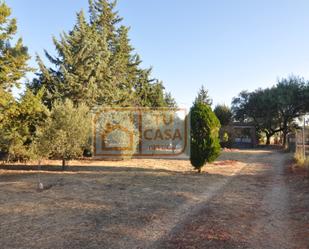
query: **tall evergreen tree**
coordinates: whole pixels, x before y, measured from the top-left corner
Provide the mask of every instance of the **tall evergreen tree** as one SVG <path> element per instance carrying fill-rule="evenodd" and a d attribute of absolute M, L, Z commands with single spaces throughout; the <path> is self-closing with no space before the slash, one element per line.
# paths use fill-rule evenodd
<path fill-rule="evenodd" d="M 12 45 L 17 29 L 17 24 L 16 19 L 10 18 L 11 10 L 3 1 L 0 1 L 0 151 L 3 152 L 18 155 L 25 154 L 26 150 L 23 146 L 30 141 L 36 121 L 36 115 L 40 112 L 37 108 L 35 110 L 37 97 L 26 93 L 19 102 L 12 96 L 12 88 L 20 86 L 20 81 L 30 69 L 27 64 L 28 59 L 30 58 L 27 52 L 27 48 L 24 46 L 21 38 L 17 39 L 16 43 Z"/>
<path fill-rule="evenodd" d="M 220 153 L 219 132 L 221 126 L 219 120 L 211 109 L 209 105 L 200 102 L 196 102 L 191 108 L 190 112 L 191 124 L 191 146 L 190 153 L 191 151 L 190 159 L 191 163 L 194 167 L 200 173 L 203 166 L 208 162 L 212 162 L 218 157 Z"/>
<path fill-rule="evenodd" d="M 13 86 L 18 87 L 20 83 L 19 80 L 31 69 L 27 66 L 27 62 L 30 57 L 27 52 L 27 48 L 24 46 L 21 38 L 18 39 L 15 45 L 11 43 L 17 31 L 17 23 L 15 18 L 10 18 L 11 13 L 11 9 L 2 1 L 0 1 L 0 88 L 3 95 L 3 91 L 11 91 Z"/>
<path fill-rule="evenodd" d="M 163 85 L 159 82 L 150 78 L 151 70 L 141 68 L 141 61 L 131 45 L 128 36 L 129 28 L 119 24 L 122 19 L 115 10 L 116 1 L 100 0 L 93 1 L 89 0 L 89 7 L 90 17 L 88 22 L 82 10 L 78 15 L 76 24 L 71 32 L 62 34 L 60 40 L 54 39 L 54 43 L 58 54 L 55 58 L 46 52 L 47 59 L 53 64 L 52 68 L 47 68 L 39 57 L 38 60 L 40 68 L 40 72 L 38 76 L 32 83 L 30 87 L 37 92 L 43 85 L 46 89 L 45 102 L 51 107 L 54 101 L 60 99 L 71 99 L 75 105 L 82 103 L 86 103 L 90 108 L 97 105 L 120 106 L 165 106 Z"/>
<path fill-rule="evenodd" d="M 211 106 L 213 102 L 213 101 L 210 97 L 207 89 L 203 86 L 202 86 L 199 91 L 194 103 L 197 104 L 195 103 L 200 103 L 205 104 L 209 106 Z"/>
<path fill-rule="evenodd" d="M 60 99 L 63 100 L 68 98 L 72 100 L 74 104 L 84 102 L 90 106 L 94 105 L 102 96 L 109 97 L 106 93 L 110 93 L 112 89 L 108 89 L 109 85 L 104 83 L 109 79 L 111 74 L 108 65 L 108 58 L 110 54 L 107 47 L 101 46 L 101 38 L 96 35 L 96 31 L 87 23 L 83 12 L 80 12 L 77 17 L 77 23 L 69 34 L 63 33 L 59 41 L 55 37 L 53 40 L 59 57 L 53 57 L 46 50 L 45 53 L 48 59 L 54 66 L 54 68 L 47 68 L 39 57 L 38 60 L 40 70 L 39 77 L 32 82 L 31 88 L 37 91 L 43 86 L 47 89 L 44 99 L 50 108 L 53 102 Z"/>
<path fill-rule="evenodd" d="M 172 96 L 170 92 L 167 92 L 165 95 L 165 102 L 168 107 L 177 107 L 177 104 L 175 100 Z"/>

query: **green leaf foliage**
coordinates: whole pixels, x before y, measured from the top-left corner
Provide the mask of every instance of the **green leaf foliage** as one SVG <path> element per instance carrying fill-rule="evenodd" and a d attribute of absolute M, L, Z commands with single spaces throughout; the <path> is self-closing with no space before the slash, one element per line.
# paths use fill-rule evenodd
<path fill-rule="evenodd" d="M 52 108 L 50 115 L 40 133 L 38 140 L 36 141 L 38 154 L 56 159 L 69 160 L 82 156 L 84 149 L 88 148 L 89 138 L 91 135 L 91 119 L 89 113 L 89 109 L 85 104 L 81 104 L 77 107 L 74 106 L 73 102 L 69 100 L 65 100 L 64 102 L 55 102 Z"/>
<path fill-rule="evenodd" d="M 27 62 L 30 57 L 27 52 L 27 48 L 24 46 L 21 38 L 17 39 L 17 43 L 13 45 L 12 42 L 17 31 L 17 24 L 16 19 L 10 17 L 11 13 L 11 9 L 2 1 L 0 1 L 0 85 L 1 91 L 11 91 L 13 87 L 19 86 L 19 80 L 31 69 L 27 66 Z"/>
<path fill-rule="evenodd" d="M 228 106 L 224 105 L 217 105 L 214 110 L 215 115 L 216 115 L 219 120 L 221 125 L 224 126 L 228 125 L 231 122 L 232 118 L 232 112 L 230 108 Z"/>
<path fill-rule="evenodd" d="M 309 84 L 303 78 L 292 76 L 288 78 L 279 80 L 277 84 L 273 87 L 264 89 L 259 89 L 252 92 L 248 92 L 244 91 L 240 93 L 238 97 L 234 98 L 232 104 L 232 109 L 236 120 L 253 123 L 255 126 L 258 133 L 265 133 L 267 138 L 267 144 L 269 144 L 272 136 L 279 132 L 283 132 L 283 145 L 286 145 L 286 135 L 295 128 L 294 120 L 309 111 L 308 99 L 309 93 Z"/>
<path fill-rule="evenodd" d="M 202 86 L 199 91 L 197 96 L 194 102 L 195 103 L 201 103 L 211 106 L 213 102 L 213 101 L 209 95 L 208 90 L 203 86 Z"/>
<path fill-rule="evenodd" d="M 44 121 L 48 115 L 48 110 L 42 103 L 43 89 L 35 95 L 28 89 L 22 96 L 20 100 L 16 101 L 14 98 L 10 98 L 9 104 L 6 106 L 4 111 L 1 116 L 0 135 L 0 151 L 8 154 L 10 160 L 15 161 L 19 160 L 20 161 L 28 160 L 33 158 L 32 149 L 32 143 L 36 138 L 38 129 L 44 124 Z"/>
<path fill-rule="evenodd" d="M 122 19 L 115 10 L 116 1 L 97 0 L 95 1 L 89 1 L 89 9 L 90 17 L 88 21 L 83 11 L 78 13 L 76 24 L 70 32 L 61 34 L 60 39 L 53 38 L 55 47 L 57 52 L 57 56 L 53 56 L 46 52 L 47 59 L 53 66 L 48 68 L 44 63 L 41 58 L 37 58 L 40 69 L 38 76 L 30 85 L 33 90 L 38 91 L 43 85 L 47 91 L 44 97 L 44 102 L 51 108 L 53 101 L 69 99 L 76 105 L 84 103 L 91 108 L 97 106 L 138 106 L 157 107 L 168 106 L 172 101 L 170 96 L 166 99 L 164 88 L 161 82 L 156 79 L 151 79 L 151 69 L 142 69 L 140 56 L 134 52 L 134 48 L 131 46 L 128 33 L 129 28 L 120 24 Z"/>
<path fill-rule="evenodd" d="M 191 119 L 191 164 L 200 172 L 202 167 L 208 162 L 212 162 L 218 157 L 220 153 L 219 132 L 220 127 L 220 123 L 218 119 L 211 109 L 209 105 L 200 102 L 196 102 L 191 109 L 190 113 Z"/>

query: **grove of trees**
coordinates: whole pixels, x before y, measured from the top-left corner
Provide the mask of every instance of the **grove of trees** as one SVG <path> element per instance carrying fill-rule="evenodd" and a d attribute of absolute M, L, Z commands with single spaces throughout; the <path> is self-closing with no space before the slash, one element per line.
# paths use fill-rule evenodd
<path fill-rule="evenodd" d="M 303 115 L 309 111 L 309 83 L 302 78 L 294 76 L 288 78 L 279 80 L 277 84 L 271 88 L 261 89 L 251 92 L 245 91 L 241 92 L 238 97 L 234 98 L 232 104 L 232 108 L 234 115 L 234 119 L 240 121 L 251 122 L 255 125 L 257 132 L 265 134 L 267 139 L 266 143 L 270 144 L 271 137 L 277 133 L 281 132 L 283 140 L 282 142 L 285 147 L 286 143 L 287 134 L 295 129 L 297 125 L 295 122 L 297 118 Z"/>
<path fill-rule="evenodd" d="M 89 112 L 97 106 L 122 107 L 173 107 L 177 105 L 170 93 L 166 92 L 162 82 L 151 77 L 151 68 L 142 68 L 141 63 L 141 58 L 134 50 L 128 36 L 129 28 L 121 24 L 122 19 L 115 10 L 117 2 L 106 0 L 89 0 L 89 11 L 87 15 L 81 10 L 77 15 L 77 20 L 73 28 L 69 32 L 60 34 L 60 39 L 53 38 L 56 52 L 55 57 L 45 50 L 46 57 L 49 63 L 45 63 L 43 59 L 37 56 L 38 70 L 36 71 L 28 66 L 29 54 L 21 39 L 16 38 L 17 26 L 17 20 L 11 17 L 11 10 L 2 0 L 0 6 L 0 153 L 8 155 L 8 160 L 27 160 L 39 157 L 50 157 L 63 160 L 63 166 L 66 160 L 81 156 L 89 141 Z M 13 96 L 13 89 L 20 87 L 22 81 L 28 72 L 36 72 L 36 77 L 26 84 L 26 90 L 18 99 Z"/>
<path fill-rule="evenodd" d="M 142 69 L 140 56 L 135 53 L 128 36 L 129 28 L 121 24 L 122 19 L 115 10 L 116 1 L 98 0 L 95 1 L 89 0 L 89 21 L 86 17 L 85 13 L 81 10 L 77 15 L 77 21 L 72 30 L 67 33 L 62 33 L 59 40 L 54 37 L 53 41 L 57 52 L 57 56 L 53 56 L 46 51 L 45 53 L 51 67 L 46 66 L 41 58 L 37 57 L 40 70 L 37 74 L 37 76 L 29 86 L 35 93 L 43 87 L 46 89 L 43 98 L 44 103 L 50 107 L 55 100 L 71 99 L 75 105 L 82 103 L 87 104 L 90 108 L 98 105 L 111 106 L 132 106 L 155 107 L 163 107 L 172 103 L 170 94 L 165 93 L 163 85 L 159 80 L 151 78 L 151 68 Z"/>
<path fill-rule="evenodd" d="M 90 150 L 90 112 L 98 106 L 119 107 L 175 107 L 176 103 L 171 94 L 165 91 L 163 83 L 151 76 L 151 68 L 142 68 L 141 59 L 132 46 L 129 37 L 129 28 L 122 24 L 122 19 L 116 10 L 116 1 L 104 0 L 89 0 L 89 12 L 80 11 L 77 15 L 76 23 L 69 32 L 61 33 L 59 39 L 53 37 L 56 55 L 45 50 L 46 59 L 37 56 L 38 70 L 28 67 L 30 57 L 22 39 L 17 37 L 17 20 L 11 17 L 11 10 L 4 2 L 0 0 L 0 156 L 7 155 L 9 160 L 26 160 L 45 157 L 61 159 L 64 167 L 67 160 L 81 156 L 86 149 Z M 191 108 L 191 162 L 199 171 L 205 163 L 213 161 L 218 155 L 220 150 L 219 135 L 220 124 L 225 127 L 233 120 L 253 123 L 258 133 L 265 133 L 269 145 L 272 136 L 280 132 L 283 136 L 283 142 L 285 146 L 287 134 L 296 128 L 295 120 L 309 111 L 309 83 L 300 77 L 292 76 L 286 79 L 282 79 L 273 87 L 249 92 L 244 90 L 232 101 L 232 109 L 224 105 L 219 105 L 212 111 L 212 101 L 206 88 L 202 87 Z M 25 90 L 19 98 L 13 97 L 13 89 L 18 88 L 28 72 L 35 72 L 36 76 L 25 85 Z"/>

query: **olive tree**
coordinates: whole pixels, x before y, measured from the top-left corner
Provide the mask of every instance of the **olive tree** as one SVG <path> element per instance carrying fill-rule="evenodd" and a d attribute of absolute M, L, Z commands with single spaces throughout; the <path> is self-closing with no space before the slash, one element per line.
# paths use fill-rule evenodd
<path fill-rule="evenodd" d="M 88 107 L 82 104 L 76 107 L 74 106 L 72 101 L 67 100 L 63 102 L 57 102 L 53 105 L 50 116 L 46 122 L 45 128 L 41 131 L 41 135 L 38 140 L 38 144 L 44 149 L 44 154 L 46 154 L 46 149 L 49 157 L 62 160 L 62 166 L 65 170 L 66 161 L 82 156 L 84 150 L 88 145 L 91 132 L 91 120 Z"/>
<path fill-rule="evenodd" d="M 309 91 L 308 82 L 302 78 L 294 76 L 287 77 L 289 78 L 279 80 L 277 84 L 270 88 L 262 89 L 258 89 L 252 92 L 242 91 L 238 97 L 234 98 L 232 104 L 232 109 L 234 114 L 234 118 L 239 121 L 252 122 L 255 126 L 258 133 L 265 133 L 267 140 L 266 144 L 270 144 L 271 137 L 280 132 L 282 132 L 283 142 L 283 146 L 286 146 L 286 138 L 288 133 L 294 129 L 295 125 L 295 120 L 305 114 L 309 109 L 309 100 L 308 102 Z"/>

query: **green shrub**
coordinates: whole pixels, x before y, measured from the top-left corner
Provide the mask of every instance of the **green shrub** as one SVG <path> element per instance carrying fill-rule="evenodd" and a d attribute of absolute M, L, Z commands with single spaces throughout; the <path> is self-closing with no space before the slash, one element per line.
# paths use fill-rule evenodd
<path fill-rule="evenodd" d="M 220 152 L 220 146 L 219 135 L 220 123 L 218 119 L 209 106 L 205 104 L 201 103 L 195 103 L 191 109 L 191 155 L 190 159 L 191 163 L 198 172 L 201 172 L 201 168 L 208 162 L 212 162 L 219 156 Z"/>
<path fill-rule="evenodd" d="M 36 144 L 36 152 L 40 155 L 48 156 L 55 159 L 61 159 L 63 168 L 66 166 L 66 161 L 80 157 L 83 155 L 84 149 L 88 148 L 89 138 L 91 131 L 91 120 L 88 107 L 81 105 L 75 108 L 71 100 L 66 100 L 64 103 L 60 102 L 56 102 L 53 106 L 49 119 L 47 120 L 44 128 L 40 132 L 40 134 Z"/>
<path fill-rule="evenodd" d="M 8 103 L 2 111 L 1 109 L 0 122 L 0 151 L 8 155 L 8 161 L 27 161 L 33 159 L 34 156 L 32 148 L 32 144 L 37 135 L 37 131 L 44 123 L 44 121 L 48 115 L 48 111 L 41 101 L 43 90 L 35 95 L 29 90 L 27 89 L 25 93 L 22 95 L 20 100 L 11 99 L 9 105 Z"/>

